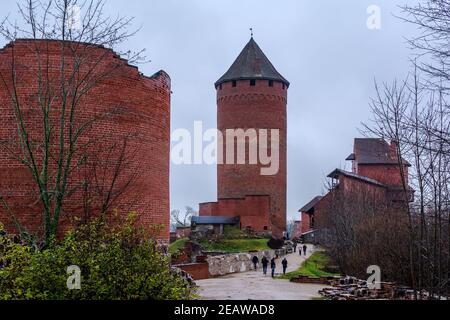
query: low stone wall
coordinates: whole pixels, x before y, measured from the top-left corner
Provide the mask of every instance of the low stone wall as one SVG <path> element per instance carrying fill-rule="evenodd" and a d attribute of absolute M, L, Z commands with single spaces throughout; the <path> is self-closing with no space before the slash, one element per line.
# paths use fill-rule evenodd
<path fill-rule="evenodd" d="M 281 257 L 285 255 L 285 250 L 268 250 L 266 251 L 261 251 L 253 253 L 241 253 L 221 255 L 208 255 L 207 261 L 209 265 L 209 272 L 210 276 L 214 277 L 219 276 L 223 276 L 228 274 L 245 272 L 253 270 L 254 268 L 252 261 L 252 258 L 256 255 L 260 262 L 265 255 L 269 260 L 277 255 Z M 261 262 L 258 267 L 261 268 Z"/>

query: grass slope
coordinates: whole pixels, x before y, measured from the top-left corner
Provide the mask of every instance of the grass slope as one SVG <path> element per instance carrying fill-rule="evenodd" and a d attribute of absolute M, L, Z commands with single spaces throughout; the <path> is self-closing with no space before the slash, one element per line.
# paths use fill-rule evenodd
<path fill-rule="evenodd" d="M 200 242 L 205 251 L 209 251 L 231 253 L 236 253 L 243 252 L 256 251 L 269 250 L 268 244 L 268 239 L 225 239 L 215 242 L 210 242 L 206 240 Z"/>
<path fill-rule="evenodd" d="M 186 242 L 190 240 L 187 238 L 183 238 L 177 240 L 171 244 L 170 243 L 169 249 L 169 253 L 174 254 L 181 250 L 185 247 Z"/>
<path fill-rule="evenodd" d="M 330 273 L 325 271 L 326 267 L 330 264 L 330 259 L 325 252 L 315 252 L 311 257 L 304 261 L 302 265 L 298 270 L 288 273 L 284 276 L 280 276 L 280 279 L 291 279 L 300 276 L 317 277 L 315 278 L 326 276 L 340 276 L 336 273 Z"/>

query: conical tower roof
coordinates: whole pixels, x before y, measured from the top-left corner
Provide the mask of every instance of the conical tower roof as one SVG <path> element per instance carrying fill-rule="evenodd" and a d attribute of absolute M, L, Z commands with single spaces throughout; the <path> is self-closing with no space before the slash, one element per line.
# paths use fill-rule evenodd
<path fill-rule="evenodd" d="M 278 72 L 264 53 L 252 37 L 229 69 L 215 84 L 216 87 L 225 82 L 236 80 L 272 80 L 281 82 L 289 86 L 290 83 Z"/>

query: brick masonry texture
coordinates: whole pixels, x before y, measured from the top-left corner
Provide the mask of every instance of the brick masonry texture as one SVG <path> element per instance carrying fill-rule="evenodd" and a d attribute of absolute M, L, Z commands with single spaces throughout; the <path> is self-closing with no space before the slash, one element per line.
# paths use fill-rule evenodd
<path fill-rule="evenodd" d="M 170 78 L 163 70 L 150 77 L 144 77 L 138 70 L 111 50 L 98 46 L 69 42 L 64 45 L 59 41 L 45 41 L 19 40 L 0 50 L 0 114 L 1 121 L 0 132 L 0 140 L 5 146 L 17 139 L 17 128 L 9 92 L 12 82 L 11 72 L 12 58 L 14 56 L 19 99 L 22 105 L 26 125 L 32 139 L 42 141 L 43 132 L 42 117 L 37 101 L 38 86 L 37 75 L 39 69 L 38 61 L 47 62 L 50 87 L 57 89 L 62 75 L 60 67 L 62 58 L 64 54 L 66 70 L 70 70 L 75 61 L 73 52 L 82 53 L 84 67 L 81 68 L 79 76 L 86 76 L 89 69 L 95 66 L 94 73 L 102 74 L 107 76 L 98 77 L 96 85 L 81 99 L 76 113 L 75 124 L 79 126 L 94 118 L 98 118 L 80 139 L 80 144 L 90 143 L 82 150 L 90 157 L 102 164 L 103 171 L 96 173 L 103 178 L 96 180 L 98 190 L 104 190 L 111 185 L 112 179 L 111 173 L 114 169 L 120 154 L 124 153 L 126 159 L 116 185 L 124 184 L 133 177 L 133 181 L 116 200 L 110 209 L 118 209 L 119 215 L 123 216 L 131 211 L 137 211 L 140 224 L 150 231 L 155 224 L 162 225 L 162 229 L 158 236 L 160 240 L 168 241 L 169 237 L 170 94 L 171 90 Z M 20 222 L 30 231 L 40 233 L 42 224 L 42 212 L 36 187 L 28 170 L 12 156 L 11 151 L 4 147 L 0 149 L 0 191 L 16 214 Z M 76 167 L 70 178 L 70 186 L 73 191 L 64 203 L 63 208 L 62 221 L 63 229 L 67 229 L 72 225 L 74 217 L 82 217 L 84 196 L 82 190 L 87 174 L 85 168 Z M 61 110 L 61 99 L 57 95 L 54 101 L 51 121 L 58 133 L 58 121 Z M 0 221 L 14 233 L 12 221 L 0 205 Z M 54 136 L 52 150 L 59 150 Z M 82 158 L 78 152 L 74 164 Z M 40 60 L 36 52 L 37 48 L 40 53 Z M 54 170 L 54 164 L 49 170 Z"/>
<path fill-rule="evenodd" d="M 262 176 L 260 170 L 262 165 L 232 165 L 226 164 L 218 165 L 218 191 L 219 207 L 226 206 L 226 199 L 244 199 L 248 196 L 270 196 L 270 207 L 268 216 L 263 209 L 256 218 L 254 214 L 255 208 L 252 204 L 241 210 L 241 217 L 242 227 L 250 226 L 258 231 L 265 226 L 276 236 L 280 237 L 286 229 L 286 188 L 287 174 L 286 170 L 287 156 L 286 146 L 287 134 L 287 86 L 280 82 L 274 81 L 271 87 L 268 80 L 256 80 L 252 87 L 249 80 L 238 80 L 233 88 L 233 82 L 226 82 L 217 88 L 218 128 L 226 138 L 226 129 L 278 129 L 280 135 L 279 156 L 279 170 L 277 174 L 272 176 Z M 224 159 L 226 159 L 226 148 L 224 147 Z M 221 209 L 216 215 L 224 214 Z M 251 216 L 251 219 L 246 219 L 245 216 Z"/>
<path fill-rule="evenodd" d="M 244 229 L 248 227 L 257 232 L 263 232 L 269 230 L 270 225 L 269 221 L 270 213 L 270 196 L 248 196 L 243 199 L 221 199 L 217 202 L 200 204 L 200 210 L 199 214 L 202 216 L 220 216 L 233 217 L 240 216 L 241 229 Z"/>

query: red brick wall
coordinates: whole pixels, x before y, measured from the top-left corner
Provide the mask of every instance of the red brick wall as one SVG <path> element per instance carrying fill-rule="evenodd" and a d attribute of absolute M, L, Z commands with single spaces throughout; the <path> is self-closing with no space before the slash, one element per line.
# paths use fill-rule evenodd
<path fill-rule="evenodd" d="M 302 234 L 308 232 L 312 230 L 311 228 L 310 219 L 310 215 L 304 212 L 302 212 L 301 215 L 302 215 L 301 228 L 301 232 Z"/>
<path fill-rule="evenodd" d="M 91 157 L 95 153 L 104 170 L 98 173 L 103 178 L 97 183 L 102 190 L 111 185 L 112 178 L 111 172 L 120 155 L 122 143 L 127 140 L 125 151 L 126 160 L 116 185 L 125 184 L 133 176 L 133 182 L 118 199 L 114 205 L 123 215 L 132 210 L 138 212 L 140 221 L 146 228 L 154 224 L 162 224 L 163 228 L 159 238 L 169 240 L 169 158 L 170 124 L 170 77 L 162 71 L 149 78 L 140 74 L 137 68 L 133 67 L 110 50 L 95 46 L 66 42 L 65 61 L 66 70 L 64 77 L 68 80 L 74 59 L 70 49 L 82 55 L 91 66 L 96 65 L 94 75 L 109 73 L 107 77 L 103 77 L 91 91 L 81 99 L 76 115 L 75 122 L 78 126 L 95 117 L 101 117 L 86 132 L 80 139 L 80 145 L 90 141 L 95 143 L 86 147 L 84 153 Z M 9 146 L 17 137 L 17 128 L 8 92 L 12 82 L 11 71 L 11 62 L 14 51 L 17 69 L 18 95 L 21 102 L 26 125 L 33 140 L 42 140 L 43 133 L 42 117 L 37 103 L 38 81 L 37 83 L 38 63 L 36 48 L 41 52 L 41 61 L 49 61 L 48 73 L 51 80 L 49 86 L 58 92 L 59 79 L 62 75 L 60 69 L 61 61 L 62 43 L 58 41 L 42 41 L 20 40 L 0 50 L 0 74 L 6 82 L 0 81 L 0 112 L 2 123 L 0 127 L 0 141 L 7 141 Z M 37 190 L 27 169 L 10 155 L 12 154 L 4 148 L 0 148 L 0 190 L 21 222 L 32 232 L 42 232 L 41 226 L 42 214 Z M 81 187 L 87 172 L 86 168 L 79 167 L 74 170 L 69 182 L 70 188 L 74 191 L 64 204 L 62 217 L 63 224 L 67 229 L 70 219 L 83 214 Z M 52 104 L 53 110 L 52 123 L 58 133 L 61 97 L 57 95 Z M 0 205 L 0 221 L 14 233 L 13 226 L 3 207 Z M 74 163 L 82 158 L 81 153 L 76 153 Z M 80 77 L 86 75 L 87 69 L 81 68 Z M 38 166 L 42 155 L 36 150 Z M 54 152 L 58 150 L 56 142 L 52 146 Z M 103 116 L 114 110 L 114 114 Z M 54 164 L 49 170 L 55 170 Z"/>
<path fill-rule="evenodd" d="M 348 177 L 341 175 L 339 181 L 339 188 L 345 193 L 349 195 L 355 194 L 355 195 L 359 194 L 360 195 L 366 194 L 372 198 L 376 199 L 377 198 L 381 200 L 386 200 L 386 193 L 387 189 L 384 187 L 362 181 L 354 178 Z"/>
<path fill-rule="evenodd" d="M 191 275 L 194 280 L 199 280 L 208 279 L 209 277 L 209 267 L 208 263 L 196 263 L 194 264 L 189 264 L 177 265 L 173 266 L 176 267 L 186 272 Z"/>
<path fill-rule="evenodd" d="M 270 204 L 271 198 L 268 196 L 248 196 L 243 199 L 221 199 L 217 202 L 211 203 L 200 204 L 200 210 L 199 212 L 200 216 L 222 216 L 233 217 L 240 216 L 241 224 L 242 228 L 251 227 L 254 231 L 261 232 L 265 231 L 266 226 L 268 231 L 271 231 L 271 226 L 269 218 L 270 212 Z"/>
<path fill-rule="evenodd" d="M 389 165 L 390 164 L 384 165 L 366 165 L 358 164 L 358 174 L 367 177 L 374 179 L 384 184 L 391 186 L 402 186 L 402 182 L 400 170 L 400 166 L 395 164 Z M 406 184 L 408 184 L 408 169 L 406 166 L 404 170 Z"/>
<path fill-rule="evenodd" d="M 233 129 L 240 128 L 245 130 L 250 128 L 259 129 L 280 129 L 280 166 L 278 174 L 273 176 L 262 176 L 260 173 L 261 165 L 218 165 L 218 199 L 237 198 L 243 198 L 248 195 L 270 195 L 270 227 L 274 235 L 281 237 L 286 228 L 286 140 L 287 116 L 286 112 L 287 104 L 287 87 L 283 88 L 283 84 L 275 81 L 273 87 L 269 87 L 269 80 L 257 80 L 255 86 L 250 86 L 250 80 L 239 80 L 236 87 L 232 87 L 232 83 L 228 82 L 219 87 L 217 93 L 218 117 L 218 128 L 225 135 L 226 129 Z M 224 159 L 226 159 L 226 148 L 224 148 Z M 255 222 L 261 226 L 263 222 Z"/>

